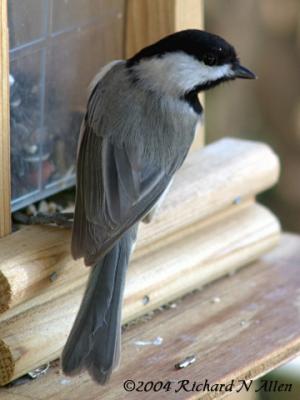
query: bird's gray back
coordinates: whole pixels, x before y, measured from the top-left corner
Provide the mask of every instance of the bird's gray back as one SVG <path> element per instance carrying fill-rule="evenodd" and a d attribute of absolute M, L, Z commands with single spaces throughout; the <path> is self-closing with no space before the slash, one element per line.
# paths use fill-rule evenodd
<path fill-rule="evenodd" d="M 183 152 L 188 150 L 194 137 L 196 125 L 199 117 L 189 105 L 184 100 L 164 95 L 145 89 L 145 85 L 139 83 L 131 74 L 124 61 L 120 62 L 112 67 L 99 82 L 90 98 L 90 110 L 87 116 L 89 124 L 97 135 L 110 135 L 112 142 L 119 146 L 125 143 L 134 146 L 142 146 L 144 159 L 151 163 L 162 166 L 174 161 L 177 156 L 178 151 Z"/>

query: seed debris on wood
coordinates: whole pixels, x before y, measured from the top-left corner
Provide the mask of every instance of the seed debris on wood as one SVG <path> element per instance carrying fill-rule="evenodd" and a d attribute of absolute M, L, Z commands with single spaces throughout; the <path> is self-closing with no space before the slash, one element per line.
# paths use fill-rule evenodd
<path fill-rule="evenodd" d="M 196 361 L 196 359 L 195 355 L 192 355 L 185 358 L 185 359 L 176 364 L 175 363 L 175 368 L 178 369 L 182 369 L 186 368 L 192 364 Z"/>

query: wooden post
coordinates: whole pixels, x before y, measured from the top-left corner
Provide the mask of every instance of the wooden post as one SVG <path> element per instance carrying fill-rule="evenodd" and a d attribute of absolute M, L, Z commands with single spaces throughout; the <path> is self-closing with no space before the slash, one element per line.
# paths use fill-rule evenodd
<path fill-rule="evenodd" d="M 204 23 L 204 19 L 203 0 L 127 0 L 127 16 L 125 34 L 125 49 L 124 53 L 126 58 L 130 57 L 142 48 L 173 32 L 191 28 L 203 29 Z M 192 149 L 204 146 L 204 128 L 199 126 L 195 140 Z M 204 96 L 201 96 L 201 103 L 204 104 Z"/>
<path fill-rule="evenodd" d="M 10 140 L 9 117 L 9 52 L 7 20 L 7 0 L 0 0 L 0 130 L 1 128 L 0 135 L 0 237 L 7 235 L 11 230 L 11 221 L 10 204 L 11 198 L 10 175 Z"/>

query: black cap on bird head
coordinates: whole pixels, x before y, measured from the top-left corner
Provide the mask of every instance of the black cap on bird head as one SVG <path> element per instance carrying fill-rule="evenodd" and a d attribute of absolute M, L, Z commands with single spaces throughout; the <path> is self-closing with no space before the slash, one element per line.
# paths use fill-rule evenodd
<path fill-rule="evenodd" d="M 209 89 L 224 81 L 231 80 L 237 78 L 252 79 L 256 78 L 255 74 L 248 69 L 241 65 L 233 46 L 219 36 L 205 31 L 193 29 L 190 29 L 174 33 L 143 49 L 136 54 L 131 58 L 127 60 L 127 66 L 139 72 L 141 76 L 153 78 L 155 73 L 157 77 L 159 73 L 163 79 L 171 80 L 186 93 L 192 90 L 200 91 Z"/>

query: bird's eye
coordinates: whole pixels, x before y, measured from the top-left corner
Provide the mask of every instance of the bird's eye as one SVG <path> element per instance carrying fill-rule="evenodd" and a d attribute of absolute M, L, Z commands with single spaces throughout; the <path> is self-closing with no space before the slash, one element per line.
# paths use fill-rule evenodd
<path fill-rule="evenodd" d="M 204 63 L 209 66 L 212 66 L 216 64 L 217 60 L 216 56 L 212 54 L 206 54 L 203 59 Z"/>

